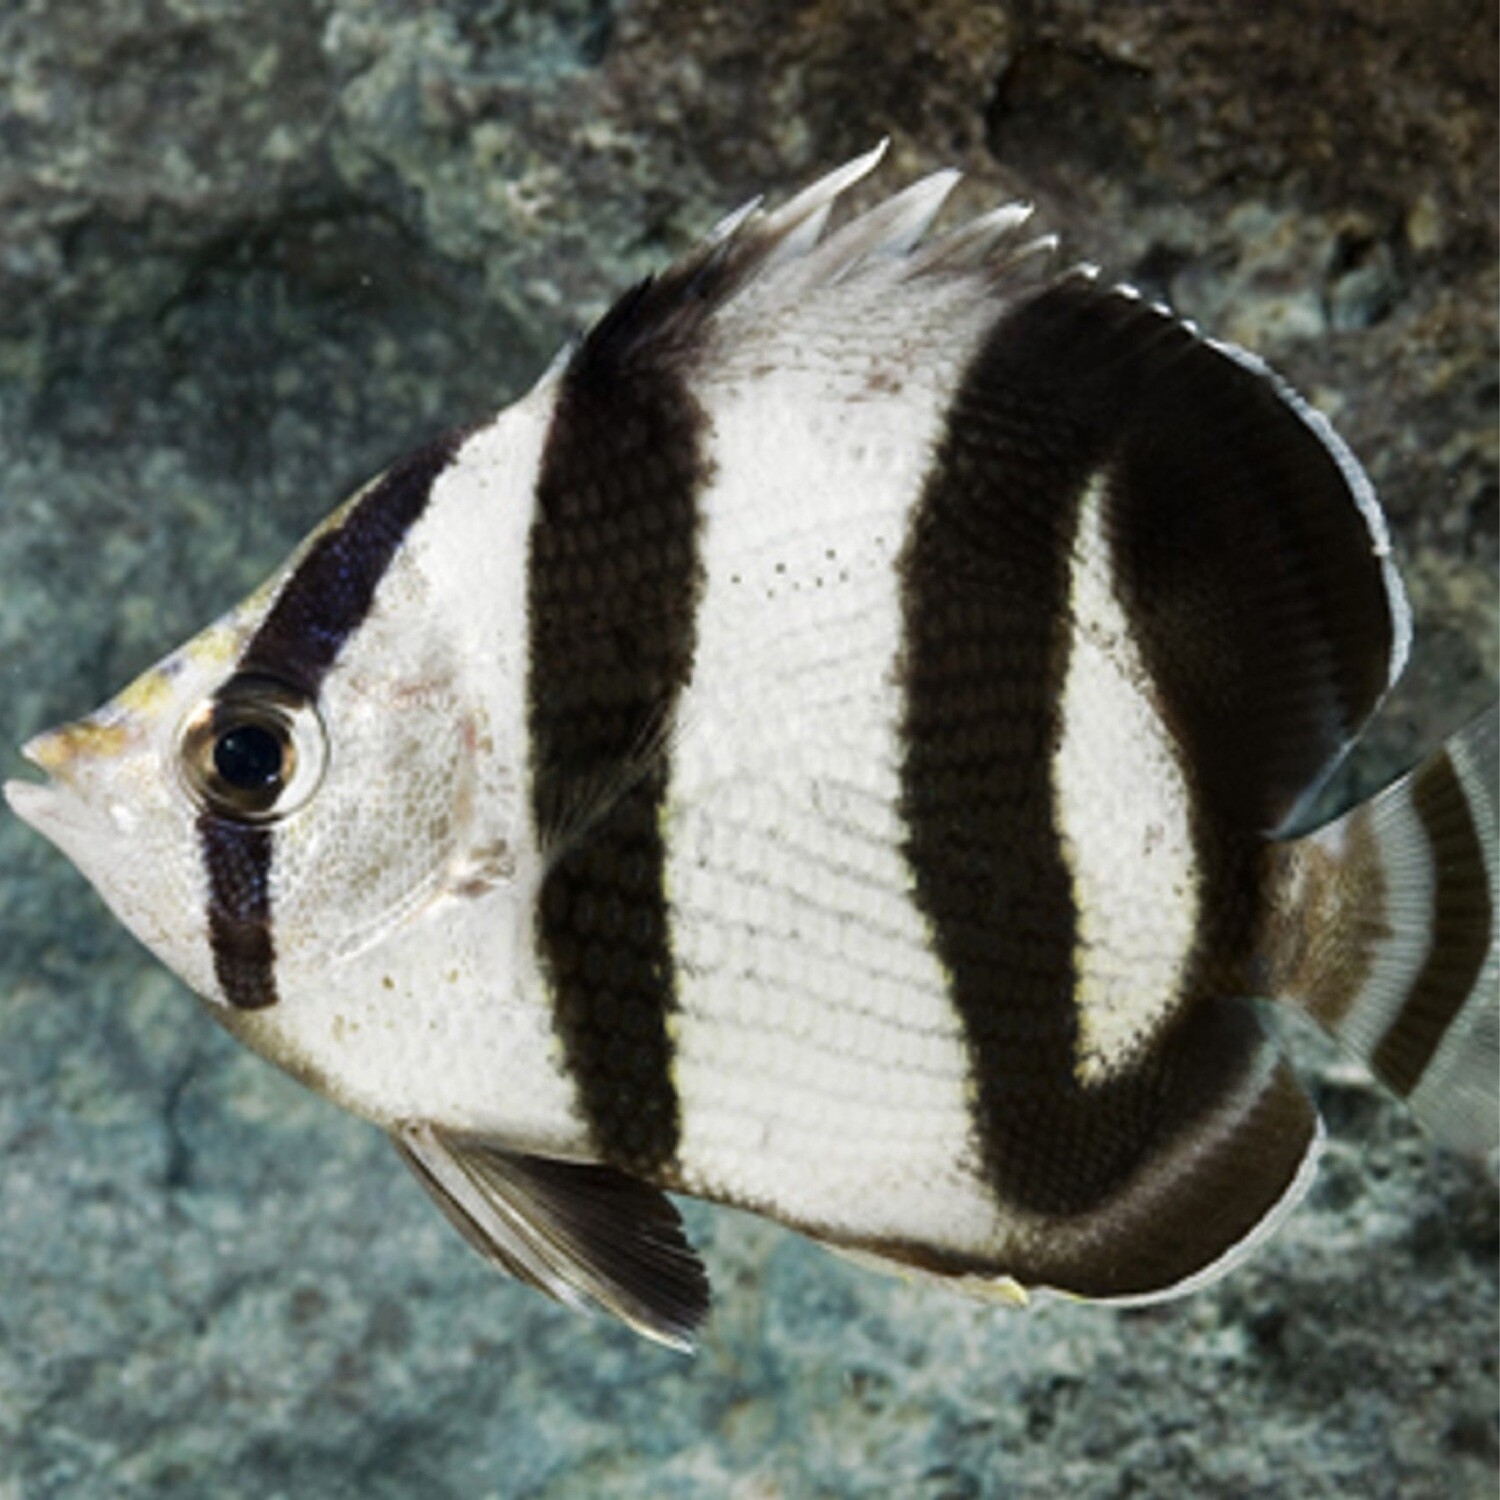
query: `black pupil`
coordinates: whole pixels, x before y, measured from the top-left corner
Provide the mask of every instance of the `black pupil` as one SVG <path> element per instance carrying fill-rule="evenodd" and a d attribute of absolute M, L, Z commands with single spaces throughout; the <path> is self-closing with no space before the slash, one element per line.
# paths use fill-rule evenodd
<path fill-rule="evenodd" d="M 277 735 L 262 725 L 246 724 L 231 729 L 219 736 L 215 743 L 213 753 L 215 769 L 224 782 L 238 790 L 255 791 L 272 786 L 280 780 L 283 768 L 283 745 Z"/>

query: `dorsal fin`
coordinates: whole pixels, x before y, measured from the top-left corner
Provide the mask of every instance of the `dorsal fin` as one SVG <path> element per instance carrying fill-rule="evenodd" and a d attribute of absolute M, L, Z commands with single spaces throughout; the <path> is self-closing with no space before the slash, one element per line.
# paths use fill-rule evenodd
<path fill-rule="evenodd" d="M 952 169 L 932 173 L 828 232 L 829 218 L 841 195 L 875 169 L 885 152 L 885 142 L 820 178 L 778 209 L 767 211 L 755 198 L 721 220 L 701 242 L 664 271 L 643 280 L 622 295 L 587 334 L 573 356 L 619 371 L 647 350 L 654 357 L 692 351 L 711 322 L 728 307 L 753 299 L 787 305 L 874 267 L 896 271 L 902 277 L 988 273 L 989 280 L 1053 249 L 1055 236 L 1017 237 L 1031 212 L 1028 205 L 1006 204 L 929 241 L 924 237 L 961 175 Z"/>
<path fill-rule="evenodd" d="M 1021 404 L 1057 454 L 1102 486 L 1108 566 L 1145 662 L 1159 711 L 1170 725 L 1203 802 L 1226 827 L 1279 830 L 1299 814 L 1362 728 L 1403 665 L 1410 632 L 1409 615 L 1378 506 L 1357 462 L 1324 422 L 1257 359 L 1211 341 L 1126 289 L 1103 287 L 1077 273 L 1064 276 L 1003 314 L 992 336 L 997 362 L 987 402 Z M 992 560 L 973 553 L 968 568 L 1025 586 L 1024 538 L 1052 533 L 1014 496 L 1002 510 Z"/>

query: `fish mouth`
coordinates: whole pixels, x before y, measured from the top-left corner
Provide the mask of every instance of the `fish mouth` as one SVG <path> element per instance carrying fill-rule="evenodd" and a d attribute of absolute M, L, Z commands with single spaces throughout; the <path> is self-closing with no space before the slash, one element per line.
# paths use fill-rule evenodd
<path fill-rule="evenodd" d="M 50 779 L 46 781 L 20 780 L 7 780 L 0 789 L 12 812 L 25 823 L 37 831 L 46 834 L 49 822 L 55 822 L 61 798 L 60 788 Z M 23 748 L 22 755 L 36 764 L 35 758 Z"/>
<path fill-rule="evenodd" d="M 41 781 L 14 779 L 6 781 L 0 791 L 14 814 L 35 830 L 56 843 L 70 830 L 81 831 L 87 820 L 88 808 L 67 777 L 67 767 L 76 752 L 68 729 L 57 729 L 35 736 L 20 748 L 20 756 L 44 773 L 46 779 Z"/>
<path fill-rule="evenodd" d="M 60 843 L 68 825 L 79 820 L 70 817 L 65 794 L 54 784 L 10 779 L 0 789 L 12 812 L 24 823 L 54 843 Z"/>

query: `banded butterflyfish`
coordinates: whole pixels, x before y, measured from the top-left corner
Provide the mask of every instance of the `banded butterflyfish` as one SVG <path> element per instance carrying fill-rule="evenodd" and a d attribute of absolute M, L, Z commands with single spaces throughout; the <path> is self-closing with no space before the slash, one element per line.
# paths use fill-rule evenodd
<path fill-rule="evenodd" d="M 1485 714 L 1373 800 L 1308 833 L 1298 821 L 1403 668 L 1411 622 L 1372 487 L 1334 431 L 1260 362 L 1083 270 L 1056 271 L 1016 205 L 931 233 L 956 174 L 937 173 L 830 229 L 830 209 L 878 160 L 876 150 L 770 211 L 752 203 L 671 268 L 628 291 L 517 403 L 396 463 L 336 511 L 256 594 L 92 714 L 25 747 L 49 780 L 8 785 L 10 805 L 76 863 L 119 918 L 251 1048 L 387 1132 L 426 1190 L 482 1254 L 567 1304 L 606 1310 L 655 1340 L 686 1345 L 708 1309 L 708 1284 L 668 1193 L 744 1206 L 871 1261 L 1012 1301 L 1037 1288 L 1116 1303 L 1168 1297 L 1213 1279 L 1280 1222 L 1309 1184 L 1322 1134 L 1314 1106 L 1257 1016 L 1257 999 L 1303 1010 L 1341 1040 L 1447 1144 L 1483 1153 L 1497 1140 L 1496 713 Z"/>

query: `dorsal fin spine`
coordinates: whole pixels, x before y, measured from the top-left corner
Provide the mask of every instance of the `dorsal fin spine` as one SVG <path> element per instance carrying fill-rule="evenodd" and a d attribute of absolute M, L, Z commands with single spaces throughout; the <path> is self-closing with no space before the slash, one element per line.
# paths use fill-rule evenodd
<path fill-rule="evenodd" d="M 1052 253 L 1058 238 L 1047 233 L 1017 243 L 1014 236 L 1032 213 L 1029 204 L 1004 204 L 929 241 L 927 233 L 962 174 L 949 168 L 928 175 L 828 232 L 827 223 L 840 196 L 875 169 L 887 148 L 885 142 L 819 179 L 778 209 L 766 211 L 755 198 L 723 218 L 705 238 L 666 270 L 635 285 L 618 300 L 575 348 L 605 346 L 626 359 L 646 344 L 691 349 L 712 321 L 753 294 L 758 312 L 768 305 L 784 306 L 871 271 L 906 280 L 928 276 L 971 277 L 976 298 L 989 294 L 998 282 Z"/>

